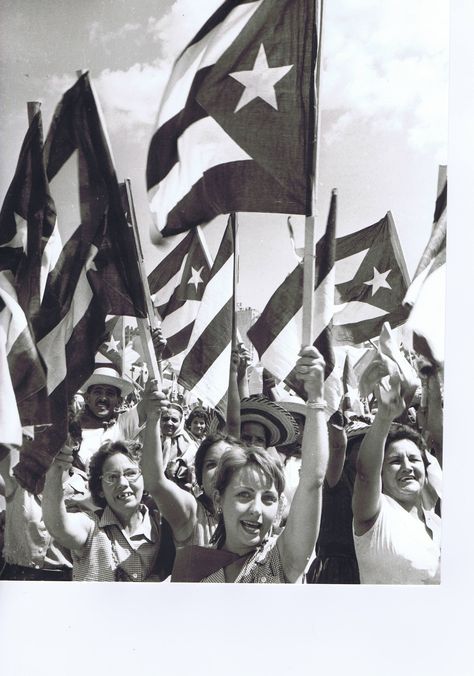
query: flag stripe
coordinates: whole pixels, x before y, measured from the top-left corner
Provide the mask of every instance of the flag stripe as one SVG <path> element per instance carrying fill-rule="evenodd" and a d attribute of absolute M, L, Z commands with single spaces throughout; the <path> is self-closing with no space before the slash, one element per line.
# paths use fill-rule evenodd
<path fill-rule="evenodd" d="M 193 330 L 186 349 L 179 357 L 183 359 L 178 381 L 210 406 L 214 407 L 225 398 L 228 386 L 233 322 L 234 300 L 234 244 L 233 221 L 231 216 L 227 225 L 212 268 L 210 278 L 203 295 L 199 312 L 194 323 Z"/>
<path fill-rule="evenodd" d="M 196 384 L 201 378 L 211 367 L 216 357 L 214 350 L 219 341 L 226 329 L 230 337 L 231 326 L 230 319 L 232 311 L 232 299 L 231 297 L 220 310 L 205 326 L 205 327 L 195 339 L 191 350 L 189 350 L 183 362 L 179 377 L 179 382 L 192 391 Z M 229 372 L 228 367 L 224 374 L 226 381 L 226 389 L 228 384 Z"/>
<path fill-rule="evenodd" d="M 215 64 L 240 34 L 244 27 L 261 4 L 262 0 L 246 3 L 236 7 L 229 12 L 228 16 L 222 16 L 221 23 L 217 22 L 213 26 L 209 23 L 210 29 L 197 41 L 193 40 L 176 62 L 164 93 L 160 110 L 158 116 L 157 127 L 161 126 L 184 109 L 188 102 L 189 94 L 193 86 L 194 78 L 199 75 L 199 71 Z M 150 188 L 154 183 L 148 182 Z"/>
<path fill-rule="evenodd" d="M 301 213 L 301 203 L 287 190 L 285 185 L 278 181 L 259 165 L 248 160 L 232 161 L 228 158 L 226 163 L 211 167 L 192 187 L 186 195 L 167 213 L 167 226 L 162 230 L 162 235 L 178 233 L 190 228 L 197 222 L 208 222 L 221 213 L 248 211 L 260 211 L 264 213 Z M 162 205 L 158 205 L 157 218 L 164 218 L 166 214 Z M 240 190 L 232 192 L 228 189 L 238 184 Z M 151 234 L 153 239 L 156 228 L 153 224 Z M 260 187 L 260 192 L 255 194 L 255 185 Z"/>
<path fill-rule="evenodd" d="M 167 236 L 209 221 L 218 214 L 236 211 L 255 211 L 277 213 L 306 213 L 309 201 L 308 169 L 311 165 L 312 143 L 313 77 L 316 52 L 314 5 L 310 0 L 286 0 L 278 4 L 278 12 L 273 2 L 262 0 L 258 2 L 225 3 L 211 19 L 176 62 L 164 93 L 155 133 L 151 140 L 147 163 L 147 188 L 155 221 L 152 231 L 158 230 Z M 256 91 L 249 93 L 235 73 L 248 73 L 268 70 L 271 79 L 263 79 Z M 235 164 L 230 176 L 219 176 L 228 163 Z M 246 175 L 256 163 L 260 168 L 259 174 Z M 274 140 L 278 136 L 280 152 L 276 153 Z M 243 101 L 243 85 L 249 101 Z"/>
<path fill-rule="evenodd" d="M 213 118 L 208 116 L 191 125 L 179 138 L 178 145 L 180 156 L 185 157 L 187 162 L 175 163 L 172 169 L 166 174 L 166 178 L 159 183 L 157 190 L 151 193 L 150 207 L 157 216 L 158 223 L 165 223 L 168 212 L 172 211 L 174 206 L 181 201 L 206 172 L 217 166 L 230 162 L 247 161 L 252 159 L 224 130 Z"/>

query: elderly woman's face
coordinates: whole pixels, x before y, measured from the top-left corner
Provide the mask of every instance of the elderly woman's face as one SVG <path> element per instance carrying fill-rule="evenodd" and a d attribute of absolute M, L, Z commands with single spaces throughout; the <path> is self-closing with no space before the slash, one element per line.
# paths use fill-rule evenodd
<path fill-rule="evenodd" d="M 276 519 L 279 505 L 279 496 L 274 483 L 260 468 L 253 465 L 247 465 L 234 473 L 222 496 L 216 496 L 216 503 L 222 510 L 226 534 L 225 548 L 232 552 L 243 555 L 249 552 L 260 544 L 268 533 Z"/>
<path fill-rule="evenodd" d="M 421 451 L 414 442 L 408 439 L 402 439 L 391 443 L 385 453 L 382 469 L 383 492 L 400 503 L 410 502 L 420 494 L 425 482 L 426 475 Z"/>
<path fill-rule="evenodd" d="M 111 509 L 119 515 L 127 515 L 132 511 L 138 509 L 143 495 L 144 484 L 138 464 L 122 453 L 116 453 L 105 460 L 102 470 L 102 495 Z"/>

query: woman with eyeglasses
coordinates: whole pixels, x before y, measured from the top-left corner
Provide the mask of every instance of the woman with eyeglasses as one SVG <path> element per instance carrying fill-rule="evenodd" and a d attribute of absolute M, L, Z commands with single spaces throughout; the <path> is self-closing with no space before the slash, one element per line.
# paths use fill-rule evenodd
<path fill-rule="evenodd" d="M 167 570 L 168 552 L 162 546 L 162 530 L 158 510 L 150 509 L 143 503 L 144 481 L 137 451 L 130 444 L 120 441 L 107 441 L 91 458 L 89 470 L 89 490 L 98 511 L 67 511 L 63 491 L 63 474 L 71 468 L 73 458 L 72 451 L 66 444 L 47 472 L 43 497 L 43 516 L 47 529 L 59 543 L 71 551 L 73 562 L 73 581 L 161 581 L 171 572 Z M 155 405 L 161 406 L 161 401 L 157 400 Z"/>

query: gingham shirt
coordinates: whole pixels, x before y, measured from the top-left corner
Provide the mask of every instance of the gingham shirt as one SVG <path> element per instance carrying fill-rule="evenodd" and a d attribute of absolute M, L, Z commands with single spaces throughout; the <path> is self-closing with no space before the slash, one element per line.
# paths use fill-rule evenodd
<path fill-rule="evenodd" d="M 160 531 L 158 521 L 155 515 L 150 513 L 145 505 L 141 505 L 140 510 L 142 521 L 136 532 L 131 536 L 126 535 L 113 511 L 107 505 L 102 514 L 90 512 L 86 513 L 90 520 L 90 530 L 85 544 L 80 552 L 73 552 L 73 580 L 84 581 L 117 581 L 117 567 L 126 573 L 119 578 L 140 582 L 150 579 L 150 575 L 158 553 L 160 542 Z"/>
<path fill-rule="evenodd" d="M 285 576 L 283 569 L 277 544 L 277 537 L 273 537 L 251 554 L 244 564 L 241 571 L 234 582 L 239 583 L 287 583 L 288 581 Z M 202 579 L 201 582 L 206 583 L 226 583 L 223 567 L 207 577 Z"/>

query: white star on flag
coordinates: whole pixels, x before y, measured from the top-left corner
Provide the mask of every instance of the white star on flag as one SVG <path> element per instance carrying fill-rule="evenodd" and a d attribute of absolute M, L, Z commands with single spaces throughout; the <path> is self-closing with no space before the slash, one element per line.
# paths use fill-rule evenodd
<path fill-rule="evenodd" d="M 229 75 L 235 79 L 245 87 L 240 99 L 234 111 L 235 113 L 254 99 L 258 97 L 265 101 L 276 110 L 278 110 L 275 88 L 276 83 L 280 81 L 291 69 L 293 65 L 277 67 L 269 67 L 263 43 L 260 47 L 252 70 L 229 73 Z"/>
<path fill-rule="evenodd" d="M 203 281 L 201 276 L 202 270 L 203 272 L 204 267 L 202 267 L 198 270 L 196 270 L 193 266 L 191 269 L 191 276 L 188 282 L 188 284 L 195 284 L 195 288 L 196 292 L 199 284 L 204 282 Z"/>
<path fill-rule="evenodd" d="M 111 334 L 110 339 L 110 340 L 104 343 L 107 348 L 107 351 L 118 351 L 118 347 L 120 343 L 120 341 L 116 340 Z"/>
<path fill-rule="evenodd" d="M 386 288 L 390 289 L 392 288 L 388 282 L 387 283 L 387 278 L 391 271 L 391 268 L 385 272 L 380 273 L 375 266 L 373 269 L 373 278 L 370 280 L 363 283 L 372 286 L 372 297 L 377 292 L 379 288 Z"/>

